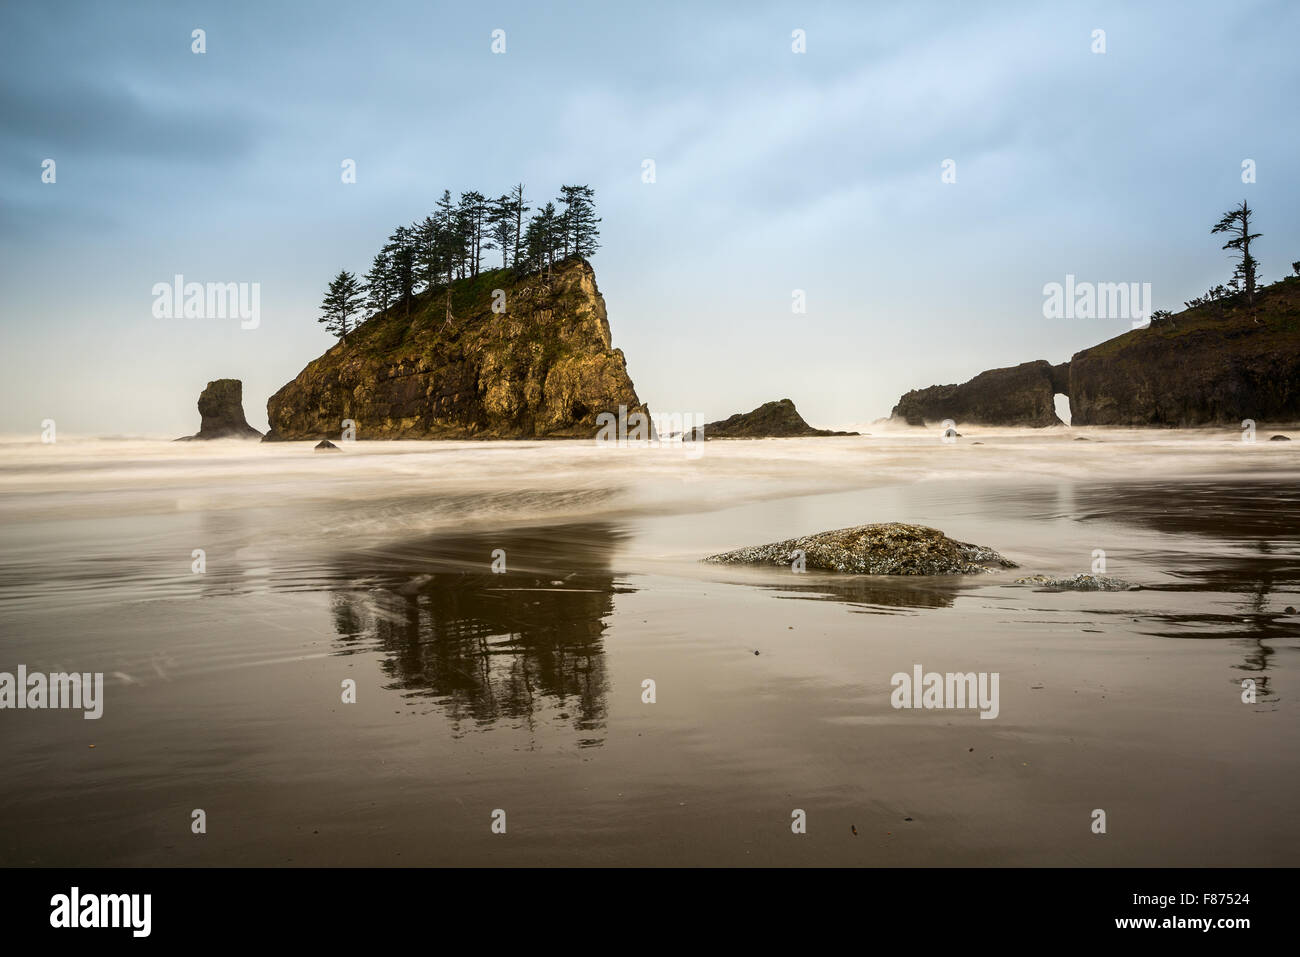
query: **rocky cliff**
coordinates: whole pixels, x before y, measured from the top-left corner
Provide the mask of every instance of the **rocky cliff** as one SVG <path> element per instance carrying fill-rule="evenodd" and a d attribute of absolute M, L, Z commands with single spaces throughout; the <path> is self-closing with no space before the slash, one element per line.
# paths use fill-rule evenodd
<path fill-rule="evenodd" d="M 704 439 L 717 438 L 748 438 L 857 435 L 857 432 L 838 432 L 815 428 L 809 425 L 798 412 L 792 400 L 787 398 L 766 403 L 748 413 L 737 413 L 724 420 L 706 424 L 701 428 Z M 697 429 L 691 438 L 698 438 L 701 433 Z"/>
<path fill-rule="evenodd" d="M 262 434 L 247 423 L 242 407 L 242 381 L 238 379 L 220 379 L 209 382 L 200 395 L 197 405 L 201 418 L 200 431 L 194 435 L 182 437 L 176 441 L 203 440 L 225 438 L 261 438 Z"/>
<path fill-rule="evenodd" d="M 1011 367 L 986 371 L 961 384 L 933 386 L 905 393 L 891 412 L 891 417 L 918 426 L 950 419 L 960 424 L 1039 427 L 1060 424 L 1053 404 L 1058 382 L 1064 372 L 1041 359 Z"/>
<path fill-rule="evenodd" d="M 915 426 L 950 418 L 959 423 L 1012 426 L 1042 426 L 1058 424 L 1053 405 L 1054 392 L 1068 395 L 1073 425 L 1158 426 L 1239 425 L 1243 419 L 1300 422 L 1300 277 L 1291 277 L 1259 289 L 1253 308 L 1240 295 L 1203 303 L 1176 314 L 1157 317 L 1145 328 L 1133 330 L 1075 354 L 1069 362 L 1053 365 L 1041 360 L 984 372 L 962 385 L 935 386 L 905 393 L 891 415 Z"/>
<path fill-rule="evenodd" d="M 606 308 L 589 263 L 570 259 L 556 268 L 549 280 L 543 274 L 519 278 L 508 270 L 494 270 L 451 284 L 451 321 L 447 321 L 444 291 L 417 295 L 409 305 L 397 305 L 363 323 L 268 400 L 269 440 L 339 438 L 345 418 L 354 421 L 356 439 L 379 439 L 593 437 L 597 431 L 596 416 L 603 412 L 646 412 L 627 373 L 623 352 L 612 347 Z"/>
<path fill-rule="evenodd" d="M 1070 362 L 1069 389 L 1073 425 L 1158 426 L 1239 425 L 1242 419 L 1300 421 L 1300 278 L 1290 278 L 1259 290 L 1254 311 L 1241 300 L 1211 302 L 1153 322 L 1149 327 L 1131 331 L 1076 354 Z"/>

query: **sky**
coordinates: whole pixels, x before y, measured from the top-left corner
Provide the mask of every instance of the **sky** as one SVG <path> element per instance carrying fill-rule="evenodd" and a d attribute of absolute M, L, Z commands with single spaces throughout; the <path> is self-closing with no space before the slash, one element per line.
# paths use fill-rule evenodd
<path fill-rule="evenodd" d="M 1230 277 L 1233 265 L 1209 226 L 1243 198 L 1256 209 L 1262 279 L 1277 280 L 1300 258 L 1300 193 L 1297 188 L 1300 5 L 1293 3 L 686 3 L 168 2 L 5 4 L 0 18 L 0 432 L 37 435 L 51 418 L 61 434 L 180 435 L 198 431 L 197 396 L 209 379 L 242 378 L 248 422 L 266 429 L 265 400 L 332 343 L 316 318 L 327 281 L 342 268 L 362 273 L 393 227 L 424 217 L 444 188 L 499 195 L 520 181 L 533 200 L 555 198 L 562 183 L 594 188 L 603 246 L 591 260 L 638 396 L 657 412 L 703 413 L 709 421 L 788 396 L 814 426 L 852 428 L 886 415 L 903 392 L 1039 358 L 1057 362 L 1131 328 L 1129 318 L 1045 318 L 1044 285 L 1075 281 L 1151 283 L 1153 307 L 1172 309 Z M 259 284 L 257 328 L 232 318 L 156 317 L 154 284 L 187 281 Z M 505 53 L 493 53 L 493 31 L 504 30 Z M 343 183 L 342 164 L 351 159 L 357 181 Z"/>

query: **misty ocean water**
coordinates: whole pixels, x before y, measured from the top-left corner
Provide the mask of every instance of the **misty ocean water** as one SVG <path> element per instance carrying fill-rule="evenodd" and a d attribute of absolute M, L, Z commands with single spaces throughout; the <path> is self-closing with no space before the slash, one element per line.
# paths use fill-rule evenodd
<path fill-rule="evenodd" d="M 690 455 L 680 446 L 619 448 L 580 442 L 358 442 L 326 455 L 308 445 L 75 438 L 0 441 L 0 670 L 104 672 L 105 716 L 15 710 L 0 741 L 0 862 L 11 864 L 646 864 L 1295 864 L 1300 829 L 1289 812 L 1299 797 L 1296 637 L 1300 599 L 1300 446 L 1213 431 L 969 430 L 953 445 L 915 429 L 861 437 L 711 442 Z M 1021 568 L 970 578 L 884 578 L 708 566 L 698 560 L 717 551 L 882 520 L 916 522 L 1001 551 Z M 919 664 L 929 670 L 1001 673 L 1000 715 L 891 708 L 890 676 Z M 1126 592 L 1049 591 L 1013 582 L 1019 575 L 1089 573 L 1101 551 L 1108 574 L 1143 586 Z M 1090 833 L 1092 809 L 1105 808 L 1121 842 Z M 807 839 L 791 842 L 791 809 L 808 811 Z M 491 811 L 508 811 L 508 835 L 489 832 Z M 206 809 L 209 833 L 190 833 L 192 809 Z M 357 682 L 356 704 L 340 700 L 346 679 Z M 654 704 L 642 701 L 645 678 L 658 687 Z"/>

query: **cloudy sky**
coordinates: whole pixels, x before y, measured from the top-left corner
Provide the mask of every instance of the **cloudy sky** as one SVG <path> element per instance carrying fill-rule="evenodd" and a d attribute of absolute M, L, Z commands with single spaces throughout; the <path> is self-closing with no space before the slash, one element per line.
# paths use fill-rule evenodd
<path fill-rule="evenodd" d="M 1151 282 L 1155 308 L 1174 308 L 1232 273 L 1208 226 L 1243 197 L 1257 208 L 1263 278 L 1279 279 L 1300 256 L 1300 193 L 1297 178 L 1300 6 L 1289 2 L 964 4 L 437 3 L 168 2 L 6 4 L 0 16 L 0 310 L 0 432 L 37 434 L 48 417 L 65 433 L 180 435 L 198 429 L 195 399 L 210 378 L 242 378 L 249 422 L 265 429 L 265 399 L 331 343 L 315 316 L 327 280 L 342 267 L 362 272 L 393 226 L 424 216 L 444 188 L 499 194 L 521 180 L 532 198 L 552 198 L 564 182 L 594 187 L 605 245 L 592 261 L 639 396 L 657 411 L 700 411 L 713 419 L 788 395 L 814 425 L 845 427 L 885 415 L 903 391 L 1041 357 L 1055 362 L 1130 328 L 1127 319 L 1044 319 L 1043 286 L 1071 274 L 1086 282 Z M 154 318 L 152 287 L 178 274 L 190 281 L 260 283 L 261 321 Z M 340 182 L 343 160 L 356 160 L 357 183 Z M 192 53 L 192 30 L 206 31 L 206 53 Z M 506 53 L 491 52 L 494 29 L 505 30 Z M 793 30 L 806 32 L 806 53 L 792 52 Z M 56 182 L 41 182 L 44 160 L 55 160 Z M 793 290 L 805 291 L 806 313 L 792 312 Z M 1242 183 L 1244 160 L 1254 160 L 1257 182 Z M 642 182 L 644 160 L 655 161 L 656 182 Z M 1105 30 L 1105 53 L 1093 53 L 1095 30 Z M 951 158 L 957 182 L 941 180 Z"/>

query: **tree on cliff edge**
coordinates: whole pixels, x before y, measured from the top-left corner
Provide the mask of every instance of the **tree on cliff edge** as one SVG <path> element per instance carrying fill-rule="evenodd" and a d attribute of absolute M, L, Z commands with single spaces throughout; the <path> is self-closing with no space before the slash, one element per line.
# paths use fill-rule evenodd
<path fill-rule="evenodd" d="M 560 200 L 565 208 L 560 218 L 563 235 L 563 252 L 566 259 L 570 253 L 580 258 L 591 255 L 599 247 L 598 240 L 599 232 L 596 224 L 602 221 L 594 213 L 594 191 L 587 185 L 562 186 Z"/>
<path fill-rule="evenodd" d="M 1225 213 L 1221 219 L 1212 229 L 1212 234 L 1227 233 L 1233 236 L 1221 248 L 1235 250 L 1240 254 L 1241 260 L 1234 273 L 1234 281 L 1240 280 L 1246 292 L 1248 304 L 1254 305 L 1255 282 L 1258 264 L 1250 252 L 1250 241 L 1261 237 L 1261 233 L 1250 234 L 1250 218 L 1253 212 L 1245 200 L 1240 206 Z"/>
<path fill-rule="evenodd" d="M 345 340 L 351 326 L 351 320 L 361 309 L 365 301 L 362 288 L 354 274 L 343 270 L 330 283 L 321 305 L 321 314 L 317 321 L 325 324 L 328 330 L 341 340 Z"/>
<path fill-rule="evenodd" d="M 392 268 L 388 255 L 382 251 L 374 257 L 371 268 L 366 274 L 364 280 L 367 294 L 366 307 L 370 312 L 375 314 L 385 311 L 394 300 Z"/>
<path fill-rule="evenodd" d="M 404 304 L 408 315 L 416 279 L 416 250 L 415 237 L 411 228 L 407 226 L 399 226 L 394 231 L 382 251 L 389 259 L 391 271 L 392 290 L 395 301 Z"/>
<path fill-rule="evenodd" d="M 514 247 L 515 223 L 515 216 L 511 199 L 508 195 L 503 195 L 490 203 L 488 218 L 489 234 L 495 245 L 502 253 L 502 269 L 509 267 L 511 251 Z"/>

